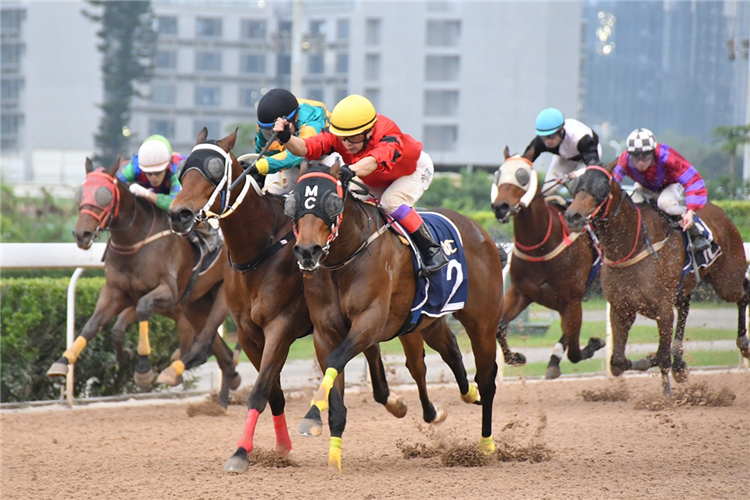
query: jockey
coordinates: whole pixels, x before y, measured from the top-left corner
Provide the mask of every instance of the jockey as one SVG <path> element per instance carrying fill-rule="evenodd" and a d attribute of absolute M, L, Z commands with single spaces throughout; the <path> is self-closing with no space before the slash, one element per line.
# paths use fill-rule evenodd
<path fill-rule="evenodd" d="M 274 122 L 280 117 L 287 119 L 294 135 L 301 138 L 313 137 L 328 127 L 328 112 L 323 103 L 317 101 L 298 99 L 290 92 L 283 89 L 277 88 L 269 91 L 263 96 L 258 105 L 257 113 L 258 119 L 258 127 L 255 139 L 255 152 L 259 153 L 263 148 L 272 134 Z M 254 165 L 260 174 L 267 176 L 265 184 L 266 191 L 273 194 L 287 194 L 293 190 L 299 176 L 300 165 L 304 159 L 290 153 L 280 142 L 274 142 L 269 149 L 269 156 L 259 159 Z"/>
<path fill-rule="evenodd" d="M 169 141 L 161 135 L 152 135 L 145 140 L 140 147 L 137 155 L 133 156 L 131 161 L 121 166 L 117 173 L 117 178 L 129 185 L 129 189 L 133 195 L 145 198 L 159 208 L 165 211 L 169 209 L 170 205 L 181 189 L 178 170 L 185 158 L 183 155 L 172 151 Z M 210 251 L 215 250 L 220 242 L 217 231 L 209 224 L 205 223 L 196 224 L 195 228 L 204 238 Z"/>
<path fill-rule="evenodd" d="M 332 111 L 330 131 L 304 139 L 291 135 L 286 118 L 278 118 L 273 130 L 280 132 L 279 137 L 290 152 L 311 159 L 320 158 L 323 154 L 339 153 L 346 165 L 341 167 L 340 181 L 345 185 L 355 176 L 359 177 L 374 197 L 379 198 L 384 209 L 409 232 L 423 259 L 423 274 L 430 274 L 447 265 L 448 261 L 441 246 L 435 241 L 420 216 L 413 207 L 431 183 L 434 172 L 432 160 L 422 149 L 422 144 L 400 130 L 392 120 L 377 113 L 371 102 L 365 97 L 358 95 L 349 95 L 340 101 Z"/>
<path fill-rule="evenodd" d="M 695 168 L 676 151 L 667 145 L 657 143 L 652 132 L 644 128 L 637 128 L 627 138 L 627 150 L 618 159 L 613 171 L 614 178 L 619 182 L 627 175 L 636 181 L 632 198 L 634 202 L 641 203 L 648 199 L 656 199 L 657 205 L 662 211 L 678 220 L 680 225 L 691 237 L 693 248 L 696 252 L 701 252 L 709 248 L 710 244 L 699 227 L 694 224 L 695 213 L 707 203 L 707 191 L 704 181 Z"/>
<path fill-rule="evenodd" d="M 561 186 L 559 180 L 568 179 L 570 174 L 574 171 L 592 164 L 599 164 L 601 150 L 597 134 L 590 128 L 578 120 L 572 119 L 565 119 L 561 111 L 555 108 L 546 108 L 539 113 L 536 119 L 536 136 L 527 147 L 522 156 L 533 162 L 544 152 L 549 152 L 555 155 L 551 162 L 541 190 L 543 195 L 548 196 L 555 195 Z M 573 195 L 578 180 L 573 177 L 568 188 Z"/>

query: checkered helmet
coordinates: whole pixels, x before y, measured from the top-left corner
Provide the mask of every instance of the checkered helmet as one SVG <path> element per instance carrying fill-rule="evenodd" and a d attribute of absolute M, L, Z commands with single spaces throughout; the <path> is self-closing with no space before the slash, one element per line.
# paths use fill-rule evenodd
<path fill-rule="evenodd" d="M 628 153 L 633 153 L 637 154 L 651 152 L 656 149 L 656 141 L 653 133 L 649 129 L 643 128 L 638 128 L 629 134 L 627 138 L 627 149 Z"/>

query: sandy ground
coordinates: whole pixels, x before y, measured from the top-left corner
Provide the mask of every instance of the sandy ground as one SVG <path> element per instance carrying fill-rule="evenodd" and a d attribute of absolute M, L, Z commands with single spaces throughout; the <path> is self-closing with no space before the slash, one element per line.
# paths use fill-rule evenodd
<path fill-rule="evenodd" d="M 275 446 L 269 410 L 261 416 L 256 434 L 254 463 L 246 474 L 223 473 L 223 464 L 234 451 L 247 415 L 243 405 L 231 405 L 227 415 L 189 417 L 188 409 L 203 408 L 195 401 L 101 404 L 86 407 L 3 411 L 0 417 L 2 452 L 0 495 L 4 499 L 224 499 L 228 498 L 481 499 L 609 499 L 746 499 L 750 479 L 750 371 L 728 373 L 693 373 L 687 386 L 674 386 L 679 406 L 664 407 L 659 403 L 660 381 L 656 375 L 630 376 L 618 382 L 607 378 L 507 383 L 500 387 L 494 404 L 494 438 L 508 463 L 493 457 L 483 466 L 467 467 L 478 459 L 472 454 L 480 434 L 480 408 L 462 403 L 454 386 L 430 388 L 432 400 L 448 411 L 448 420 L 433 427 L 422 422 L 416 391 L 406 386 L 397 389 L 409 405 L 409 414 L 402 420 L 395 419 L 363 392 L 347 394 L 349 424 L 343 438 L 343 474 L 333 473 L 327 467 L 328 432 L 319 438 L 297 437 L 295 429 L 308 406 L 310 393 L 289 394 L 286 412 L 294 446 L 285 467 L 273 467 L 280 461 L 263 458 Z M 587 402 L 583 396 L 626 399 L 613 402 Z M 420 457 L 405 458 L 406 451 Z"/>

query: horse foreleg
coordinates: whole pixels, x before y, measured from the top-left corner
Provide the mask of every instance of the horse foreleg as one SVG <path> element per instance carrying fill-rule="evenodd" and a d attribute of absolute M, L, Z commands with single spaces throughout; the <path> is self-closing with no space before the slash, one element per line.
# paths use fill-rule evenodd
<path fill-rule="evenodd" d="M 94 312 L 84 326 L 80 334 L 75 340 L 73 345 L 64 352 L 62 357 L 57 360 L 49 369 L 46 374 L 50 377 L 67 377 L 68 364 L 75 364 L 82 351 L 85 347 L 94 337 L 102 326 L 111 320 L 114 316 L 122 311 L 127 305 L 123 296 L 117 291 L 105 284 L 99 295 Z"/>
<path fill-rule="evenodd" d="M 531 303 L 531 299 L 520 293 L 512 283 L 503 298 L 503 313 L 496 332 L 496 337 L 503 353 L 505 363 L 512 366 L 521 366 L 525 364 L 526 360 L 523 354 L 511 351 L 507 342 L 507 325 L 514 319 Z"/>
<path fill-rule="evenodd" d="M 120 313 L 116 322 L 112 330 L 112 336 L 115 346 L 117 362 L 122 365 L 130 361 L 134 355 L 132 349 L 124 348 L 125 332 L 127 328 L 137 320 L 137 315 L 134 306 L 127 308 Z"/>
<path fill-rule="evenodd" d="M 139 322 L 139 340 L 137 350 L 138 357 L 134 375 L 134 379 L 137 385 L 141 386 L 145 386 L 151 383 L 154 378 L 153 372 L 148 360 L 151 350 L 150 345 L 148 320 L 155 310 L 170 311 L 174 308 L 174 294 L 169 286 L 165 283 L 162 283 L 153 290 L 139 299 L 136 307 L 136 311 Z"/>
<path fill-rule="evenodd" d="M 674 313 L 671 304 L 666 308 L 657 316 L 657 323 L 659 334 L 659 344 L 657 352 L 656 360 L 661 371 L 663 391 L 665 395 L 671 396 L 672 392 L 669 378 L 669 374 L 671 362 L 671 345 L 674 321 Z"/>
<path fill-rule="evenodd" d="M 613 352 L 610 364 L 610 368 L 612 375 L 619 376 L 625 371 L 633 368 L 633 363 L 626 357 L 625 352 L 629 331 L 636 318 L 636 312 L 612 305 L 610 313 L 610 321 L 612 325 L 613 335 Z"/>
<path fill-rule="evenodd" d="M 672 373 L 676 382 L 681 383 L 687 381 L 688 375 L 687 366 L 683 359 L 683 344 L 686 321 L 690 307 L 691 295 L 687 294 L 678 298 L 675 305 L 678 313 L 674 335 L 674 340 L 671 347 L 671 353 L 673 358 L 672 365 Z"/>
<path fill-rule="evenodd" d="M 340 473 L 342 468 L 341 460 L 342 446 L 342 436 L 346 424 L 347 410 L 343 400 L 344 382 L 343 374 L 338 379 L 335 384 L 329 395 L 329 402 L 330 406 L 329 419 L 330 438 L 329 443 L 329 460 L 328 465 L 330 469 Z"/>
<path fill-rule="evenodd" d="M 747 309 L 748 305 L 750 305 L 750 281 L 746 277 L 743 282 L 744 296 L 737 304 L 739 317 L 738 318 L 738 334 L 736 344 L 744 358 L 750 358 L 750 342 L 748 338 L 746 321 Z"/>
<path fill-rule="evenodd" d="M 390 392 L 385 374 L 383 363 L 380 353 L 379 345 L 375 345 L 363 350 L 368 364 L 373 391 L 373 397 L 375 401 L 383 405 L 387 411 L 397 418 L 403 418 L 407 413 L 408 409 L 401 396 Z"/>

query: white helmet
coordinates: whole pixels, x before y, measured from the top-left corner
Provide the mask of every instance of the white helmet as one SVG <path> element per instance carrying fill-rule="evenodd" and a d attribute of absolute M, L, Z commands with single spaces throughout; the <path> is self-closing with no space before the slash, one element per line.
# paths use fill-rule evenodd
<path fill-rule="evenodd" d="M 629 134 L 627 138 L 627 149 L 628 153 L 638 154 L 651 152 L 656 149 L 656 141 L 653 133 L 649 129 L 643 128 L 638 128 Z"/>
<path fill-rule="evenodd" d="M 167 168 L 171 160 L 172 154 L 171 146 L 166 138 L 160 135 L 152 135 L 145 140 L 139 149 L 138 154 L 138 163 L 141 171 L 150 173 L 159 172 Z"/>

